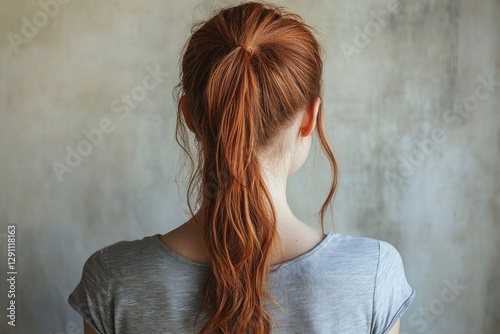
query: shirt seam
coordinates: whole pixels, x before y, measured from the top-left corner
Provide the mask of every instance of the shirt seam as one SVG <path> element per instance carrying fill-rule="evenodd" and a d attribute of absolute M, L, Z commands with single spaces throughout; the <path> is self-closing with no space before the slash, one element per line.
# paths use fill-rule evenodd
<path fill-rule="evenodd" d="M 170 256 L 176 260 L 188 265 L 193 266 L 204 269 L 211 269 L 210 265 L 199 262 L 197 262 L 188 258 L 186 258 L 174 251 L 164 244 L 163 244 L 159 238 L 159 234 L 156 234 L 152 236 L 153 242 Z"/>
<path fill-rule="evenodd" d="M 331 238 L 333 238 L 334 234 L 335 233 L 331 232 L 327 234 L 327 235 L 315 248 L 306 253 L 302 254 L 295 258 L 289 261 L 287 261 L 281 264 L 273 265 L 272 268 L 276 268 L 277 269 L 283 267 L 287 267 L 297 262 L 299 262 L 313 255 L 321 249 L 325 247 L 325 245 L 329 243 Z"/>
<path fill-rule="evenodd" d="M 295 263 L 303 260 L 314 254 L 318 251 L 323 248 L 335 237 L 336 233 L 330 231 L 318 246 L 306 253 L 302 254 L 295 258 L 289 261 L 284 262 L 279 265 L 274 265 L 270 268 L 278 270 L 283 267 L 287 267 Z M 161 242 L 159 238 L 159 234 L 152 235 L 152 237 L 157 245 L 169 255 L 177 260 L 182 262 L 191 266 L 195 266 L 199 268 L 207 269 L 211 269 L 211 266 L 208 264 L 200 263 L 184 257 L 173 250 Z"/>

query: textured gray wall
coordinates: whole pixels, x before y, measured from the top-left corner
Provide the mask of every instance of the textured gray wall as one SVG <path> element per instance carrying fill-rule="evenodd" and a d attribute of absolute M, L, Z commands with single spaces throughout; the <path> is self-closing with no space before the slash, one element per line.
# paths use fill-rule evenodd
<path fill-rule="evenodd" d="M 500 114 L 500 85 L 484 85 L 483 80 L 500 81 L 500 0 L 423 0 L 319 1 L 280 1 L 320 30 L 327 54 L 325 80 L 325 101 L 329 136 L 340 164 L 341 180 L 334 208 L 335 232 L 379 238 L 393 243 L 403 255 L 408 281 L 417 289 L 417 298 L 402 320 L 402 333 L 497 333 L 500 326 L 499 254 L 500 240 Z M 15 224 L 17 237 L 16 328 L 6 325 L 7 281 L 0 280 L 1 333 L 82 333 L 82 319 L 66 304 L 67 297 L 80 278 L 83 262 L 94 250 L 118 241 L 167 232 L 185 221 L 184 184 L 177 190 L 175 175 L 179 152 L 173 137 L 175 115 L 171 91 L 176 83 L 179 54 L 192 22 L 207 17 L 212 8 L 228 1 L 138 1 L 126 0 L 93 1 L 59 0 L 59 7 L 49 6 L 45 15 L 39 2 L 0 0 L 0 185 L 0 229 L 2 278 L 7 271 L 6 241 L 7 225 Z M 329 177 L 326 161 L 317 149 L 301 171 L 290 180 L 289 199 L 298 216 L 318 228 L 316 213 L 326 192 L 325 177 Z M 104 130 L 102 142 L 85 146 L 83 131 Z M 79 161 L 74 157 L 66 162 L 67 148 L 89 153 Z M 128 108 L 120 99 L 129 93 L 136 97 Z M 149 76 L 157 68 L 160 72 L 153 81 Z M 53 168 L 54 161 L 59 163 L 59 178 Z"/>

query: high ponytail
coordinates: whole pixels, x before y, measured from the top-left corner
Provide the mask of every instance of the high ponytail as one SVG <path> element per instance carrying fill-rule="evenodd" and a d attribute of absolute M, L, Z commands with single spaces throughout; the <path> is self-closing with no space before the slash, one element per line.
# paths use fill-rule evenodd
<path fill-rule="evenodd" d="M 241 5 L 221 10 L 209 20 L 199 25 L 186 44 L 181 69 L 181 93 L 186 95 L 188 112 L 197 141 L 199 161 L 188 186 L 188 203 L 190 211 L 194 215 L 190 202 L 190 192 L 196 191 L 198 205 L 203 207 L 203 224 L 199 225 L 211 264 L 211 270 L 203 292 L 203 308 L 210 318 L 199 334 L 223 333 L 270 334 L 275 323 L 263 307 L 268 299 L 277 305 L 268 290 L 269 275 L 276 250 L 283 256 L 283 248 L 277 231 L 276 212 L 264 180 L 258 155 L 259 149 L 270 144 L 295 118 L 298 112 L 321 94 L 322 64 L 319 45 L 309 29 L 296 15 L 285 13 L 282 9 L 261 3 L 246 3 Z M 337 178 L 337 166 L 322 129 L 320 114 L 317 125 L 321 144 L 334 169 L 332 188 L 321 210 L 321 225 L 324 233 L 323 217 L 324 212 L 335 190 Z M 189 142 L 179 106 L 176 139 L 190 155 Z"/>
<path fill-rule="evenodd" d="M 212 263 L 213 275 L 210 275 L 204 291 L 204 299 L 210 301 L 208 312 L 211 318 L 202 330 L 208 333 L 220 329 L 222 333 L 245 333 L 251 324 L 251 333 L 270 333 L 271 329 L 270 319 L 262 306 L 262 295 L 268 293 L 262 288 L 268 275 L 273 247 L 276 239 L 276 224 L 275 215 L 269 195 L 263 181 L 256 153 L 258 133 L 256 123 L 260 117 L 260 89 L 251 62 L 251 52 L 246 45 L 239 45 L 231 51 L 214 67 L 207 84 L 206 99 L 208 116 L 207 120 L 214 142 L 208 145 L 216 148 L 210 157 L 206 156 L 206 161 L 211 161 L 203 169 L 204 178 L 212 175 L 216 176 L 215 189 L 215 196 L 206 198 L 205 222 L 203 234 L 205 245 L 212 245 L 207 249 Z"/>

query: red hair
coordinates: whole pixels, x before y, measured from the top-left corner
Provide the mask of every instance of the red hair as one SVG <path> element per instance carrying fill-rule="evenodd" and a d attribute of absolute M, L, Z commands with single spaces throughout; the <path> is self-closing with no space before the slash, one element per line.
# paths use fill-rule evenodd
<path fill-rule="evenodd" d="M 311 105 L 315 98 L 322 96 L 322 70 L 321 48 L 310 27 L 304 23 L 298 15 L 287 13 L 281 8 L 266 3 L 249 2 L 217 11 L 210 19 L 195 26 L 184 48 L 181 66 L 181 80 L 178 86 L 180 95 L 186 95 L 189 124 L 196 136 L 197 160 L 189 181 L 187 197 L 190 212 L 194 214 L 189 200 L 194 191 L 197 203 L 205 208 L 201 230 L 210 261 L 212 270 L 204 288 L 203 306 L 210 318 L 201 330 L 201 334 L 219 332 L 225 334 L 240 333 L 263 334 L 271 333 L 273 320 L 262 306 L 268 298 L 277 304 L 267 290 L 267 285 L 273 252 L 279 243 L 282 257 L 283 248 L 277 232 L 275 210 L 261 173 L 261 167 L 257 153 L 260 148 L 273 144 L 281 131 L 289 126 L 301 110 Z M 323 109 L 319 109 L 316 127 L 321 145 L 331 165 L 333 173 L 331 188 L 321 208 L 321 227 L 324 234 L 324 216 L 336 190 L 338 175 L 337 164 L 322 128 Z M 194 163 L 191 153 L 189 138 L 179 100 L 176 131 L 176 139 Z"/>

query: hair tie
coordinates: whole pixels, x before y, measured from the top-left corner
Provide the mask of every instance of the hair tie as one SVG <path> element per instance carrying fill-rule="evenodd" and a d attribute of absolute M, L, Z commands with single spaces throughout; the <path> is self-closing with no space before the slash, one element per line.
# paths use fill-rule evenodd
<path fill-rule="evenodd" d="M 237 47 L 241 47 L 242 48 L 248 52 L 249 52 L 252 56 L 254 52 L 254 48 L 253 47 L 241 44 L 238 44 Z"/>

